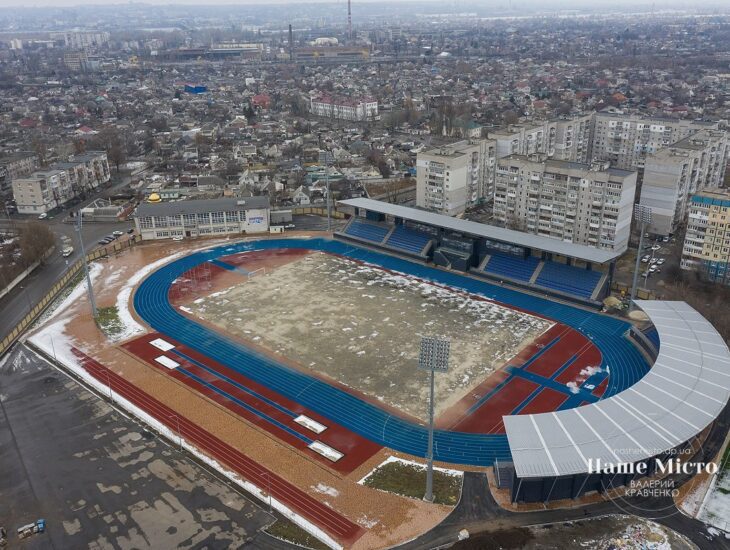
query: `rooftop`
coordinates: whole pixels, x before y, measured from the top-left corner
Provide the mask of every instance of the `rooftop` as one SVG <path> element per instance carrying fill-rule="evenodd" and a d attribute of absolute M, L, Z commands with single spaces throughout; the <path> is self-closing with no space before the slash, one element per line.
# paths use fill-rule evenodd
<path fill-rule="evenodd" d="M 142 203 L 138 206 L 136 217 L 151 216 L 174 216 L 182 214 L 191 214 L 209 212 L 238 211 L 243 210 L 269 208 L 269 202 L 268 197 L 249 197 L 244 199 L 230 198 L 223 198 L 199 200 L 191 200 L 170 202 L 154 203 Z"/>
<path fill-rule="evenodd" d="M 656 301 L 636 301 L 657 329 L 661 344 L 655 363 L 650 370 L 639 382 L 620 393 L 592 404 L 557 412 L 503 417 L 510 448 L 517 475 L 522 478 L 550 477 L 589 473 L 589 461 L 606 465 L 626 464 L 650 459 L 680 445 L 696 436 L 719 415 L 726 405 L 730 396 L 730 350 L 712 325 L 686 302 Z"/>
<path fill-rule="evenodd" d="M 603 250 L 583 245 L 570 243 L 555 239 L 456 218 L 445 215 L 364 198 L 356 198 L 340 201 L 340 204 L 357 208 L 361 208 L 433 226 L 440 227 L 472 236 L 481 237 L 541 250 L 568 257 L 601 264 L 609 262 L 620 256 L 621 252 Z"/>

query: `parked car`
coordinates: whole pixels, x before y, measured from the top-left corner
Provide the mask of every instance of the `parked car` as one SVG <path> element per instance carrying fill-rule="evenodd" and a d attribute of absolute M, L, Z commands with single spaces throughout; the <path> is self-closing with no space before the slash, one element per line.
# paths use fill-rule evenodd
<path fill-rule="evenodd" d="M 663 258 L 661 258 L 657 260 L 657 264 L 660 265 L 664 264 L 666 260 Z"/>
<path fill-rule="evenodd" d="M 135 229 L 133 228 L 131 228 L 127 230 L 127 234 L 133 234 L 135 231 Z"/>
<path fill-rule="evenodd" d="M 121 231 L 117 231 L 119 230 L 115 231 L 111 234 L 114 235 L 115 237 L 119 237 L 125 234 Z"/>
<path fill-rule="evenodd" d="M 68 257 L 73 254 L 74 250 L 74 248 L 70 246 L 69 246 L 62 248 L 62 256 L 64 257 Z"/>
<path fill-rule="evenodd" d="M 648 263 L 650 259 L 650 256 L 646 255 L 647 256 L 642 257 L 641 262 L 646 263 Z"/>
<path fill-rule="evenodd" d="M 657 244 L 656 244 L 652 246 L 651 249 L 652 250 L 656 251 L 661 249 L 661 246 Z"/>
<path fill-rule="evenodd" d="M 181 241 L 185 238 L 182 236 L 178 235 L 171 238 L 173 239 L 171 240 L 176 241 Z"/>
<path fill-rule="evenodd" d="M 48 216 L 48 214 L 44 212 L 45 213 L 41 213 L 38 217 L 39 220 L 43 220 L 47 218 Z"/>

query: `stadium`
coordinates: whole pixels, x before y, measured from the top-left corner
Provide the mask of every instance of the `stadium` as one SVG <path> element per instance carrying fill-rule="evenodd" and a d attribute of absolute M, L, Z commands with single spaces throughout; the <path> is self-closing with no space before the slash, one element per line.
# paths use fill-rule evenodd
<path fill-rule="evenodd" d="M 341 202 L 355 215 L 335 238 L 307 237 L 247 239 L 193 252 L 167 263 L 143 280 L 132 297 L 137 315 L 155 331 L 122 344 L 125 350 L 340 473 L 351 472 L 382 447 L 422 458 L 427 452 L 425 380 L 416 368 L 417 345 L 421 335 L 442 334 L 452 340 L 452 369 L 439 380 L 434 459 L 446 464 L 495 468 L 500 487 L 509 488 L 512 502 L 543 502 L 605 491 L 628 482 L 631 476 L 589 472 L 589 462 L 637 463 L 693 446 L 726 406 L 730 389 L 730 352 L 714 328 L 687 304 L 676 302 L 639 302 L 648 319 L 641 327 L 596 311 L 601 298 L 608 292 L 616 258 L 612 253 L 363 199 Z"/>

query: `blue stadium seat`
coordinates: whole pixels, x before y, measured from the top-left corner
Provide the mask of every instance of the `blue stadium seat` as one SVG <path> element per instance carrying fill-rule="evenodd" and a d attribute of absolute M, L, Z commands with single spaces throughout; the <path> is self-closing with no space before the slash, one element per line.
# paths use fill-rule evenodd
<path fill-rule="evenodd" d="M 535 282 L 538 285 L 547 288 L 574 295 L 589 300 L 603 274 L 598 271 L 590 271 L 583 268 L 576 267 L 556 262 L 546 261 L 540 273 Z"/>
<path fill-rule="evenodd" d="M 386 242 L 387 246 L 416 254 L 420 254 L 426 245 L 433 237 L 427 233 L 407 228 L 402 226 L 397 226 Z"/>
<path fill-rule="evenodd" d="M 658 332 L 654 326 L 651 327 L 643 331 L 645 335 L 652 343 L 657 351 L 660 347 L 660 341 L 659 337 Z"/>
<path fill-rule="evenodd" d="M 376 243 L 381 243 L 389 231 L 389 226 L 381 225 L 371 222 L 367 222 L 356 218 L 346 227 L 345 232 L 346 234 Z"/>
<path fill-rule="evenodd" d="M 528 283 L 540 261 L 540 259 L 536 257 L 523 258 L 516 256 L 498 253 L 491 253 L 491 256 L 483 272 L 507 277 L 516 280 L 527 282 Z"/>

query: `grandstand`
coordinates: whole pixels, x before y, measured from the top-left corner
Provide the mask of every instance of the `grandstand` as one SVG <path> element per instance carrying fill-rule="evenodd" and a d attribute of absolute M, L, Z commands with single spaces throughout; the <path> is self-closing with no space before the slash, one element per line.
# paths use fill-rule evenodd
<path fill-rule="evenodd" d="M 355 214 L 343 231 L 336 233 L 337 237 L 426 261 L 446 268 L 468 272 L 474 275 L 561 298 L 597 307 L 608 293 L 617 253 L 468 221 L 369 199 L 358 198 L 341 201 L 341 205 L 353 209 Z"/>
<path fill-rule="evenodd" d="M 403 224 L 393 226 L 374 221 L 353 217 L 344 229 L 341 235 L 357 241 L 406 254 L 424 258 L 432 242 L 433 236 L 413 228 L 409 228 Z"/>
<path fill-rule="evenodd" d="M 592 471 L 590 464 L 614 465 L 644 463 L 650 476 L 655 470 L 655 458 L 666 460 L 697 448 L 696 444 L 703 430 L 716 419 L 727 405 L 730 394 L 730 352 L 722 338 L 708 321 L 684 302 L 637 301 L 655 327 L 648 332 L 657 333 L 657 340 L 669 344 L 658 349 L 653 366 L 647 374 L 635 384 L 608 398 L 577 408 L 552 413 L 503 417 L 513 462 L 500 464 L 501 475 L 512 469 L 512 478 L 506 478 L 515 502 L 535 502 L 578 497 L 590 491 L 603 492 L 628 483 L 637 475 L 624 472 Z"/>

